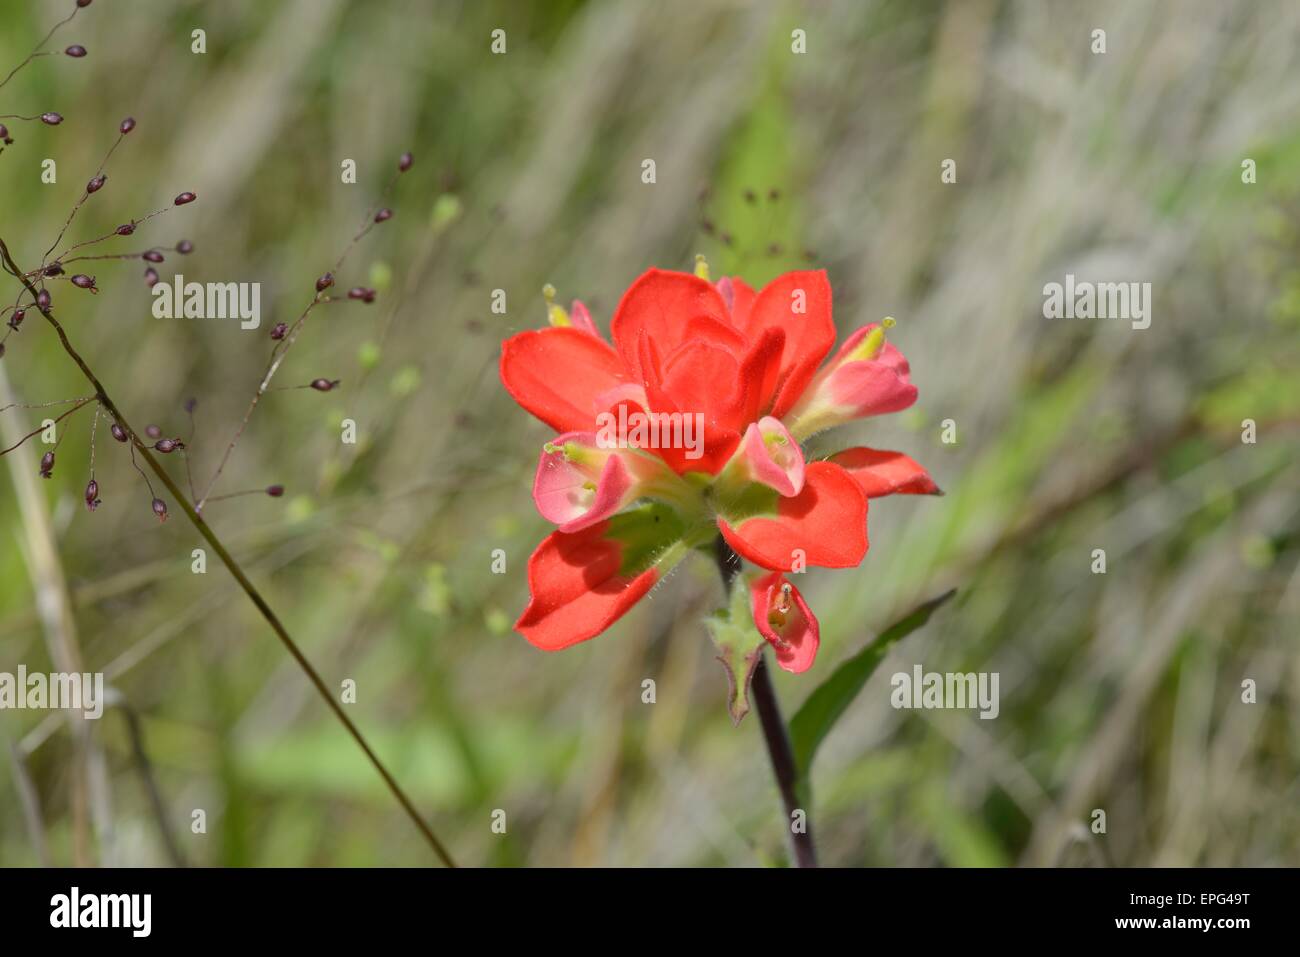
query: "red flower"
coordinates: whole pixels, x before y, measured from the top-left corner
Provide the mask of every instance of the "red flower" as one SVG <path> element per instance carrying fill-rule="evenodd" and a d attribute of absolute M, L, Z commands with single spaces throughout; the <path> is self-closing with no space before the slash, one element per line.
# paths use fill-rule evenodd
<path fill-rule="evenodd" d="M 819 642 L 819 625 L 800 593 L 779 571 L 750 581 L 751 606 L 755 625 L 759 632 L 774 648 L 778 663 L 787 671 L 798 673 L 810 667 L 815 657 Z"/>
<path fill-rule="evenodd" d="M 531 601 L 515 627 L 535 646 L 553 651 L 596 636 L 623 614 L 693 548 L 709 545 L 720 532 L 739 555 L 774 574 L 757 579 L 766 597 L 755 600 L 755 626 L 776 648 L 778 664 L 797 672 L 809 667 L 817 647 L 817 621 L 781 571 L 858 565 L 867 551 L 867 499 L 885 494 L 938 492 L 925 470 L 901 453 L 851 448 L 825 461 L 805 462 L 799 443 L 820 430 L 851 419 L 904 409 L 917 399 L 906 360 L 884 337 L 892 321 L 858 330 L 819 373 L 835 339 L 830 285 L 824 271 L 787 272 L 757 292 L 735 277 L 711 283 L 701 275 L 650 269 L 625 292 L 611 322 L 612 345 L 603 339 L 580 302 L 567 313 L 546 289 L 550 328 L 524 332 L 505 341 L 499 369 L 504 386 L 520 405 L 561 434 L 542 450 L 533 494 L 541 513 L 560 527 L 537 548 L 528 564 Z"/>

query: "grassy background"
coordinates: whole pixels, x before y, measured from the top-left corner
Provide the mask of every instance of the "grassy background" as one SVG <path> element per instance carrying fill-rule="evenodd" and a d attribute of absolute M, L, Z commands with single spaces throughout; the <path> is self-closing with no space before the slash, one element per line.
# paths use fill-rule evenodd
<path fill-rule="evenodd" d="M 701 616 L 721 602 L 714 569 L 694 559 L 604 637 L 559 655 L 537 652 L 509 629 L 526 599 L 525 559 L 546 530 L 528 495 L 544 427 L 513 406 L 495 374 L 500 340 L 543 322 L 542 283 L 586 300 L 603 329 L 622 290 L 648 265 L 687 269 L 695 252 L 757 284 L 810 259 L 830 272 L 841 334 L 890 314 L 922 395 L 909 413 L 860 423 L 817 443 L 904 449 L 931 468 L 947 497 L 881 499 L 871 508 L 871 553 L 857 571 L 812 571 L 801 585 L 824 625 L 816 669 L 775 678 L 788 715 L 846 657 L 915 603 L 955 584 L 960 596 L 894 650 L 825 744 L 814 772 L 816 833 L 827 864 L 1300 864 L 1300 593 L 1296 443 L 1300 414 L 1300 8 L 1290 2 L 777 2 L 173 2 L 93 3 L 55 41 L 88 46 L 87 59 L 40 58 L 0 91 L 0 113 L 63 112 L 61 127 L 9 123 L 17 142 L 0 156 L 0 232 L 22 264 L 37 262 L 128 113 L 139 121 L 69 236 L 88 239 L 193 189 L 201 199 L 113 245 L 126 251 L 192 239 L 196 252 L 159 267 L 165 279 L 262 282 L 263 327 L 153 318 L 138 262 L 98 264 L 99 297 L 56 286 L 56 312 L 131 420 L 187 435 L 184 400 L 198 398 L 194 467 L 209 474 L 259 377 L 271 323 L 296 317 L 405 149 L 417 155 L 392 202 L 397 214 L 355 251 L 339 282 L 380 287 L 378 303 L 318 310 L 278 381 L 342 378 L 340 391 L 270 394 L 236 452 L 221 489 L 286 484 L 287 496 L 214 503 L 209 515 L 330 683 L 358 682 L 352 713 L 461 862 L 491 865 L 752 865 L 784 862 L 780 809 L 754 718 L 733 730 Z M 7 457 L 0 473 L 0 671 L 47 670 L 64 654 L 105 672 L 138 721 L 180 854 L 198 865 L 424 865 L 432 859 L 381 784 L 218 563 L 191 574 L 196 536 L 180 514 L 160 527 L 122 447 L 99 437 L 97 475 L 105 505 L 84 510 L 90 415 L 71 418 L 52 481 L 33 483 L 40 446 Z M 0 711 L 0 862 L 152 864 L 170 860 L 119 709 L 84 731 L 35 711 Z M 915 665 L 1001 674 L 1001 716 L 892 710 L 888 675 Z M 1041 287 L 1070 273 L 1154 284 L 1154 323 L 1044 320 Z M 11 394 L 29 403 L 87 394 L 47 327 L 33 314 L 0 361 Z M 0 1 L 0 64 L 7 73 L 71 3 Z M 40 808 L 36 840 L 18 797 L 27 788 Z M 0 416 L 25 432 L 43 415 L 14 409 Z M 58 184 L 39 183 L 43 158 L 57 159 Z M 338 441 L 343 418 L 358 422 L 358 445 Z M 207 54 L 190 53 L 190 30 L 206 29 Z M 1107 834 L 1087 830 L 1094 807 L 1107 811 Z M 207 834 L 189 833 L 192 809 L 207 811 Z M 1107 574 L 1091 574 L 1092 549 L 1107 549 Z M 358 163 L 357 185 L 339 183 L 344 158 Z M 957 160 L 957 184 L 939 183 L 943 159 Z M 507 30 L 507 54 L 489 53 L 494 28 Z M 507 315 L 489 311 L 494 288 L 507 290 Z M 1258 443 L 1241 443 L 1241 419 L 1257 421 Z M 1092 29 L 1107 30 L 1107 53 L 1090 53 Z M 507 575 L 489 573 L 495 548 L 508 554 Z M 642 679 L 656 679 L 657 704 L 641 703 Z M 1240 182 L 1245 157 L 1258 163 L 1258 184 Z M 1257 681 L 1257 704 L 1241 703 L 1242 679 Z M 642 159 L 656 160 L 657 183 L 641 184 Z M 791 54 L 793 29 L 806 30 L 807 54 Z M 507 834 L 491 833 L 493 809 L 507 811 Z"/>

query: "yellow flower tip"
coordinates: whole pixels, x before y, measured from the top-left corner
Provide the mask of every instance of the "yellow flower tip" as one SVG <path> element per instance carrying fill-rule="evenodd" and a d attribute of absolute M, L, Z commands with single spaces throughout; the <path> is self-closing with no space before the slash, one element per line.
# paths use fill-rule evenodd
<path fill-rule="evenodd" d="M 542 292 L 547 308 L 547 314 L 549 325 L 556 327 L 568 327 L 572 324 L 567 311 L 555 302 L 557 291 L 552 284 L 548 283 L 543 286 Z"/>
<path fill-rule="evenodd" d="M 891 316 L 887 316 L 882 320 L 881 325 L 886 329 L 893 329 L 897 324 L 896 320 Z"/>
<path fill-rule="evenodd" d="M 885 326 L 883 323 L 870 331 L 848 357 L 848 361 L 868 361 L 875 358 L 883 347 L 885 339 Z M 892 318 L 885 321 L 892 323 Z"/>
<path fill-rule="evenodd" d="M 573 442 L 558 443 L 548 440 L 543 447 L 545 452 L 552 455 L 561 454 L 565 460 L 570 462 L 586 458 L 585 451 L 583 447 Z"/>
<path fill-rule="evenodd" d="M 710 281 L 710 271 L 708 262 L 704 254 L 696 253 L 695 259 L 694 274 L 698 277 L 707 281 Z"/>

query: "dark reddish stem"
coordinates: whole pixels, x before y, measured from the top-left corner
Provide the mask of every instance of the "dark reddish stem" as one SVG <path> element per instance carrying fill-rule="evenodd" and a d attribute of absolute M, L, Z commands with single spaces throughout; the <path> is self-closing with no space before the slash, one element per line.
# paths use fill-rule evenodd
<path fill-rule="evenodd" d="M 765 651 L 754 669 L 750 691 L 751 699 L 758 713 L 767 750 L 785 810 L 785 826 L 790 832 L 795 862 L 799 868 L 818 868 L 809 807 L 801 809 L 796 789 L 797 769 L 792 747 L 768 670 Z M 734 581 L 741 569 L 741 560 L 720 535 L 715 541 L 715 558 L 724 586 L 724 591 L 729 594 Z M 791 825 L 797 811 L 802 811 L 804 825 L 800 831 L 794 831 Z"/>

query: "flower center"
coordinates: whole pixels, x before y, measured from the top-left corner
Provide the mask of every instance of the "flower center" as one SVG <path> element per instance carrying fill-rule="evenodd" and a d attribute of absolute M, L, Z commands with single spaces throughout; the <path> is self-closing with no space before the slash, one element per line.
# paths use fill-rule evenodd
<path fill-rule="evenodd" d="M 793 608 L 792 593 L 793 589 L 791 583 L 785 582 L 781 586 L 778 592 L 773 595 L 768 614 L 768 622 L 778 634 L 783 630 L 788 621 L 788 617 Z M 778 647 L 786 647 L 790 644 L 782 638 L 778 638 Z"/>

